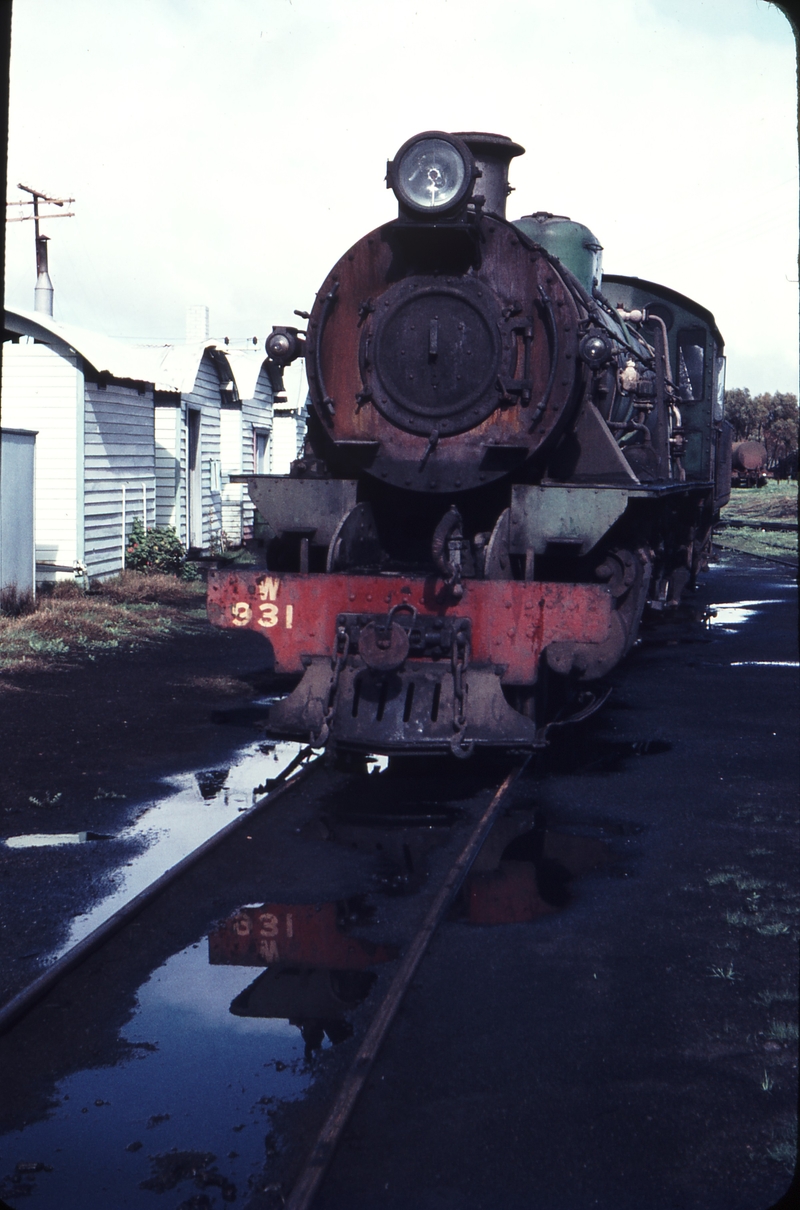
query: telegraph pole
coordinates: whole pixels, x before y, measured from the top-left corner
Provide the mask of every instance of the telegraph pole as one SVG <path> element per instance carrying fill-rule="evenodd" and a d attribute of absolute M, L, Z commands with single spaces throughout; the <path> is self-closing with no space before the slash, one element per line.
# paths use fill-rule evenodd
<path fill-rule="evenodd" d="M 49 276 L 47 244 L 49 237 L 40 233 L 39 223 L 41 219 L 74 217 L 74 212 L 68 211 L 62 214 L 49 213 L 39 214 L 39 201 L 62 208 L 66 204 L 75 202 L 75 198 L 61 199 L 55 198 L 19 182 L 18 188 L 32 195 L 31 201 L 10 202 L 6 205 L 27 206 L 33 205 L 33 213 L 10 217 L 7 221 L 24 221 L 33 219 L 35 226 L 35 236 L 37 276 L 34 297 L 34 311 L 53 316 L 53 286 Z"/>

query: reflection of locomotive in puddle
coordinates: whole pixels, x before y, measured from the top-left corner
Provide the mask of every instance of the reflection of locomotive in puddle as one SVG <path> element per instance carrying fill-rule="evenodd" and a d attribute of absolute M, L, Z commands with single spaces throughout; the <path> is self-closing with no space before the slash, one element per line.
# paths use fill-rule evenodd
<path fill-rule="evenodd" d="M 209 963 L 266 967 L 262 974 L 233 1000 L 229 1009 L 234 1015 L 287 1020 L 302 1032 L 306 1058 L 323 1047 L 325 1035 L 333 1045 L 348 1039 L 354 1031 L 348 1015 L 365 1000 L 377 976 L 370 968 L 398 957 L 397 948 L 352 935 L 351 926 L 368 924 L 374 912 L 362 895 L 318 904 L 268 904 L 244 906 L 209 935 Z M 531 818 L 519 817 L 499 820 L 462 887 L 453 915 L 477 926 L 529 922 L 558 910 L 569 901 L 568 880 L 610 859 L 607 847 L 602 841 L 551 832 L 541 826 L 530 828 Z"/>
<path fill-rule="evenodd" d="M 232 1001 L 231 1012 L 240 1016 L 285 1019 L 301 1031 L 307 1057 L 323 1046 L 325 1034 L 333 1045 L 351 1036 L 353 1030 L 347 1015 L 365 999 L 376 977 L 370 967 L 397 957 L 397 949 L 354 937 L 345 930 L 354 923 L 367 921 L 371 913 L 361 897 L 318 904 L 267 904 L 243 907 L 209 935 L 209 963 L 267 967 L 261 975 Z"/>
<path fill-rule="evenodd" d="M 476 859 L 462 887 L 451 917 L 477 925 L 528 923 L 567 907 L 571 897 L 569 885 L 574 879 L 612 859 L 609 847 L 601 839 L 551 830 L 538 812 L 520 812 L 498 820 Z"/>

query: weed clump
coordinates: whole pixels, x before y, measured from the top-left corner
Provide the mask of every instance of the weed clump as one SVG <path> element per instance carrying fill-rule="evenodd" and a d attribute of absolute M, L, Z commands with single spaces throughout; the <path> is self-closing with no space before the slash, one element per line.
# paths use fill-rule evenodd
<path fill-rule="evenodd" d="M 30 592 L 19 591 L 16 585 L 12 584 L 0 590 L 0 616 L 15 618 L 33 612 L 35 608 L 34 598 Z"/>
<path fill-rule="evenodd" d="M 119 604 L 135 605 L 153 604 L 179 605 L 199 602 L 204 596 L 204 585 L 195 578 L 177 578 L 174 574 L 159 572 L 146 572 L 134 570 L 126 570 L 115 577 L 93 584 L 91 594 Z"/>
<path fill-rule="evenodd" d="M 62 655 L 69 653 L 69 646 L 60 638 L 55 638 L 49 639 L 38 634 L 33 634 L 28 639 L 28 645 L 33 652 L 44 655 Z"/>
<path fill-rule="evenodd" d="M 186 563 L 186 551 L 173 526 L 146 528 L 140 519 L 136 518 L 133 522 L 126 549 L 125 565 L 127 569 L 142 571 L 149 574 L 156 573 L 179 575 L 187 579 L 198 579 L 198 573 L 196 568 Z"/>

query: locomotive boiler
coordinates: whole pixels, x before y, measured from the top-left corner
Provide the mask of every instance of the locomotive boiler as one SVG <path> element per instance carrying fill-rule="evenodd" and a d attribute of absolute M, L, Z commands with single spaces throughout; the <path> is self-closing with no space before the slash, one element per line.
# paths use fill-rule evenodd
<path fill-rule="evenodd" d="M 268 365 L 276 386 L 287 363 L 304 355 L 310 387 L 306 448 L 287 476 L 248 476 L 249 493 L 262 519 L 262 567 L 213 573 L 209 578 L 208 615 L 219 626 L 254 628 L 271 642 L 277 672 L 297 676 L 295 689 L 270 709 L 269 733 L 353 752 L 470 754 L 476 746 L 529 751 L 544 744 L 551 725 L 586 715 L 601 698 L 602 679 L 633 646 L 644 610 L 674 609 L 702 565 L 715 517 L 730 494 L 730 426 L 723 420 L 724 345 L 711 313 L 674 290 L 637 278 L 602 275 L 599 242 L 585 225 L 542 211 L 507 221 L 508 164 L 525 149 L 502 135 L 431 131 L 407 140 L 387 167 L 387 182 L 398 202 L 397 217 L 363 237 L 341 257 L 321 286 L 304 330 L 277 326 L 267 340 Z"/>

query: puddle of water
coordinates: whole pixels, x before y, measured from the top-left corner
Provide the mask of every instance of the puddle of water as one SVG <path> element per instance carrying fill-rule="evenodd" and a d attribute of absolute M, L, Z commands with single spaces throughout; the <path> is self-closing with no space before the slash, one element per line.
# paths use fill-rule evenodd
<path fill-rule="evenodd" d="M 731 603 L 711 604 L 708 608 L 709 626 L 716 629 L 727 630 L 741 625 L 753 617 L 758 610 L 770 605 L 783 604 L 784 599 L 766 599 L 762 600 L 745 600 Z"/>
<path fill-rule="evenodd" d="M 429 804 L 419 804 L 417 810 L 413 809 L 416 804 L 402 804 L 398 810 L 397 804 L 389 803 L 382 804 L 380 811 L 354 802 L 351 810 L 339 809 L 334 817 L 337 824 L 359 826 L 384 829 L 388 828 L 423 827 L 449 827 L 463 819 L 464 811 L 444 806 L 438 808 Z"/>
<path fill-rule="evenodd" d="M 383 893 L 394 896 L 414 894 L 428 879 L 428 854 L 445 840 L 447 828 L 463 817 L 463 813 L 444 808 L 437 816 L 425 806 L 419 814 L 401 813 L 345 812 L 322 815 L 307 828 L 306 835 L 319 837 L 371 855 L 375 860 L 375 867 L 371 877 L 372 885 Z"/>
<path fill-rule="evenodd" d="M 252 982 L 252 972 L 229 966 L 209 965 L 206 947 L 200 944 L 174 955 L 139 989 L 137 1010 L 121 1036 L 134 1046 L 134 1057 L 120 1065 L 80 1071 L 57 1083 L 49 1118 L 0 1139 L 0 1196 L 16 1201 L 13 1176 L 17 1165 L 45 1165 L 48 1169 L 23 1178 L 36 1185 L 27 1205 L 60 1209 L 115 1206 L 115 1210 L 153 1206 L 153 1190 L 139 1187 L 159 1172 L 157 1159 L 172 1150 L 206 1153 L 229 1189 L 234 1185 L 240 1198 L 247 1192 L 248 1180 L 262 1169 L 270 1139 L 270 1107 L 302 1096 L 314 1077 L 304 1058 L 302 1033 L 286 1019 L 234 1014 L 230 1007 Z M 197 1194 L 197 1181 L 188 1174 L 174 1186 L 177 1200 Z"/>
<path fill-rule="evenodd" d="M 109 837 L 102 834 L 90 832 L 80 832 L 68 834 L 33 834 L 10 837 L 3 842 L 6 847 L 14 849 L 22 849 L 36 847 L 49 847 L 85 843 L 97 840 L 108 839 Z"/>
<path fill-rule="evenodd" d="M 779 667 L 800 668 L 800 663 L 796 661 L 737 661 L 730 664 L 731 667 Z"/>
<path fill-rule="evenodd" d="M 348 926 L 369 919 L 372 910 L 362 897 L 328 903 L 244 906 L 200 942 L 173 955 L 139 987 L 134 1014 L 118 1035 L 127 1052 L 121 1062 L 81 1070 L 54 1083 L 48 1066 L 45 1097 L 32 1111 L 48 1117 L 0 1137 L 0 1198 L 30 1197 L 30 1206 L 63 1210 L 93 1206 L 129 1210 L 153 1206 L 152 1193 L 174 1190 L 182 1205 L 212 1206 L 216 1201 L 199 1201 L 198 1188 L 225 1201 L 243 1200 L 280 1144 L 272 1130 L 271 1114 L 280 1104 L 302 1097 L 315 1077 L 314 1056 L 353 1035 L 349 1014 L 367 996 L 377 975 L 368 968 L 396 957 L 396 950 L 351 936 Z M 76 1007 L 77 1027 L 91 1026 L 91 1006 Z M 26 1082 L 30 1077 L 27 1056 L 10 1053 L 4 1061 L 24 1065 Z M 65 1063 L 71 1053 L 70 1026 L 64 1022 Z M 20 1116 L 33 1117 L 30 1106 Z"/>
<path fill-rule="evenodd" d="M 209 935 L 209 962 L 213 964 L 232 964 L 264 967 L 278 962 L 346 970 L 362 970 L 374 964 L 388 961 L 397 956 L 395 949 L 365 941 L 349 935 L 342 926 L 361 919 L 369 919 L 371 913 L 358 896 L 350 900 L 313 904 L 264 904 L 257 907 L 244 906 Z"/>
<path fill-rule="evenodd" d="M 67 942 L 50 956 L 51 960 L 59 956 L 96 928 L 127 902 L 242 812 L 249 810 L 260 792 L 294 760 L 303 745 L 287 742 L 268 744 L 259 740 L 241 749 L 231 767 L 184 774 L 168 780 L 175 790 L 170 796 L 147 807 L 139 817 L 116 837 L 147 846 L 117 873 L 118 881 L 114 891 L 85 914 L 75 918 Z"/>
<path fill-rule="evenodd" d="M 505 845 L 495 867 L 470 872 L 463 885 L 455 911 L 455 917 L 477 925 L 494 925 L 530 922 L 563 909 L 572 901 L 569 883 L 589 871 L 613 861 L 615 857 L 607 844 L 596 838 L 553 831 L 545 828 L 535 827 L 516 836 Z"/>
<path fill-rule="evenodd" d="M 656 738 L 622 741 L 610 741 L 589 733 L 583 737 L 580 749 L 576 750 L 572 738 L 566 730 L 557 736 L 541 760 L 542 766 L 558 774 L 576 775 L 611 774 L 623 772 L 629 767 L 630 759 L 664 754 L 672 750 L 672 745 L 669 741 Z"/>

